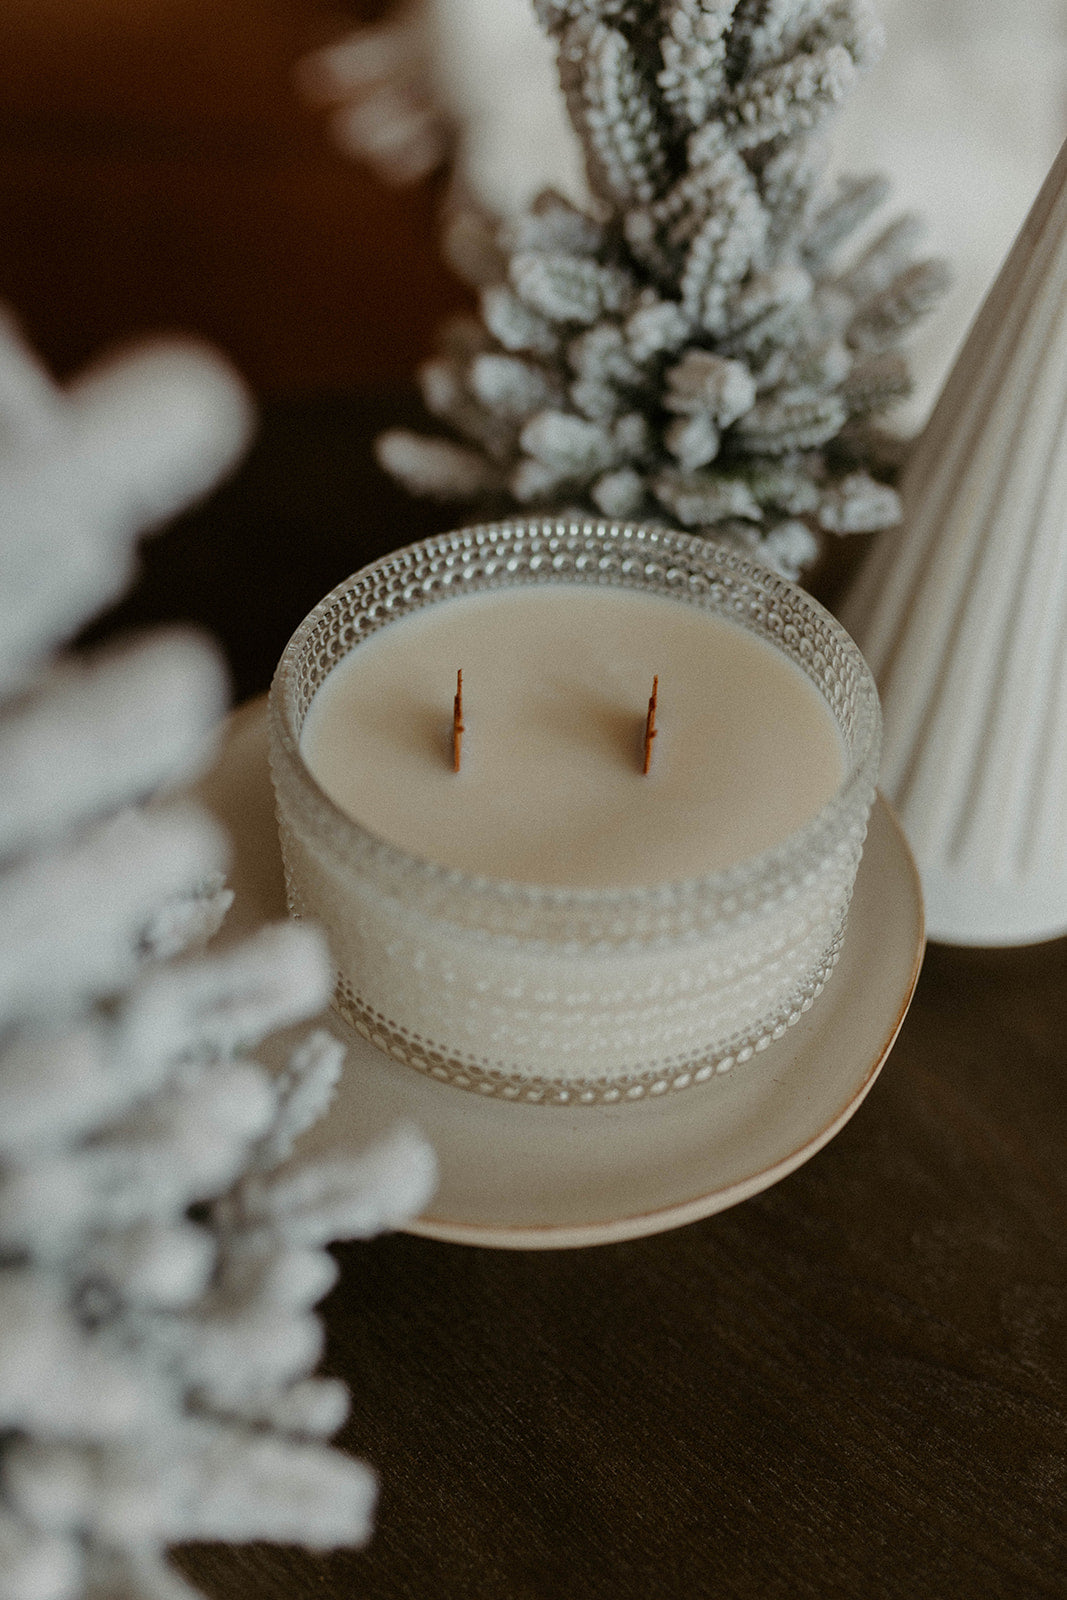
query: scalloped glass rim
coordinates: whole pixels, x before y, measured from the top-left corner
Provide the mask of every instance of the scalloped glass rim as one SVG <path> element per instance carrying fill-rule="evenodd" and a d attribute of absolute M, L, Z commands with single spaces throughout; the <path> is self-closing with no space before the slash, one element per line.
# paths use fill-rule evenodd
<path fill-rule="evenodd" d="M 764 900 L 771 882 L 786 897 L 870 809 L 880 753 L 881 715 L 874 678 L 856 645 L 835 618 L 806 592 L 730 546 L 653 525 L 594 519 L 517 519 L 462 528 L 402 547 L 350 575 L 325 596 L 296 629 L 279 660 L 269 695 L 270 750 L 276 785 L 284 782 L 287 805 L 296 804 L 319 841 L 333 846 L 349 871 L 356 865 L 386 893 L 427 894 L 439 916 L 473 926 L 489 924 L 499 934 L 514 917 L 516 934 L 529 940 L 528 920 L 533 912 L 564 932 L 548 936 L 552 942 L 580 937 L 583 923 L 596 929 L 646 918 L 651 904 L 661 909 L 669 938 L 678 938 L 678 918 L 700 927 L 744 918 L 744 890 L 758 884 Z M 830 705 L 846 745 L 847 771 L 837 792 L 808 824 L 771 849 L 714 873 L 653 886 L 599 889 L 544 886 L 465 873 L 413 854 L 385 840 L 340 810 L 318 785 L 300 755 L 300 674 L 309 646 L 324 623 L 332 622 L 379 578 L 411 576 L 421 563 L 464 554 L 506 552 L 527 542 L 530 554 L 550 556 L 547 570 L 526 578 L 506 569 L 477 578 L 461 571 L 455 589 L 446 575 L 443 593 L 429 592 L 376 618 L 367 633 L 426 605 L 446 602 L 452 595 L 532 583 L 575 582 L 652 590 L 714 611 L 776 645 L 807 674 L 826 700 L 820 679 L 757 620 L 755 611 L 726 610 L 680 584 L 671 567 L 655 582 L 645 566 L 633 576 L 563 569 L 555 559 L 578 544 L 621 547 L 682 562 L 708 580 L 741 590 L 747 585 L 769 600 L 781 599 L 803 614 L 813 629 L 841 650 L 855 674 L 855 703 L 847 729 L 840 710 Z"/>

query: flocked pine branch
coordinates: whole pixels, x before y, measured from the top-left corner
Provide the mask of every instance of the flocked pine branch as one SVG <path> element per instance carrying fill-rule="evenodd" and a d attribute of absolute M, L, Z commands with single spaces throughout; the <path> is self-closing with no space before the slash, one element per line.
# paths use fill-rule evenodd
<path fill-rule="evenodd" d="M 502 494 L 538 513 L 576 507 L 613 517 L 645 517 L 739 542 L 794 576 L 816 554 L 819 533 L 873 532 L 899 517 L 878 416 L 910 389 L 901 344 L 948 285 L 942 263 L 913 257 L 919 229 L 914 218 L 899 218 L 870 238 L 871 220 L 887 196 L 884 180 L 871 176 L 827 184 L 825 135 L 833 114 L 881 49 L 881 32 L 868 0 L 533 0 L 539 19 L 556 43 L 560 81 L 584 154 L 592 204 L 587 212 L 547 192 L 524 215 L 492 230 L 470 226 L 470 275 L 481 296 L 481 320 L 447 329 L 442 354 L 421 373 L 425 400 L 450 433 L 432 438 L 396 429 L 379 440 L 380 460 L 417 493 L 463 498 Z"/>
<path fill-rule="evenodd" d="M 57 645 L 124 585 L 136 534 L 208 488 L 238 453 L 249 430 L 243 390 L 215 356 L 174 346 L 129 356 L 59 392 L 4 321 L 0 326 L 0 1594 L 7 1600 L 186 1600 L 194 1593 L 164 1562 L 174 1541 L 272 1539 L 326 1547 L 364 1539 L 375 1494 L 371 1470 L 327 1446 L 348 1405 L 343 1384 L 311 1377 L 323 1339 L 313 1307 L 335 1277 L 328 1240 L 367 1236 L 418 1211 L 433 1180 L 432 1156 L 419 1136 L 403 1128 L 364 1156 L 282 1167 L 297 1137 L 326 1107 L 340 1068 L 340 1046 L 321 1031 L 306 1036 L 276 1079 L 254 1061 L 256 1045 L 273 1030 L 313 1015 L 329 993 L 328 960 L 314 931 L 286 923 L 219 954 L 197 950 L 226 914 L 225 841 L 205 813 L 146 795 L 191 777 L 224 703 L 214 650 L 188 635 L 165 634 L 84 660 L 56 656 Z"/>

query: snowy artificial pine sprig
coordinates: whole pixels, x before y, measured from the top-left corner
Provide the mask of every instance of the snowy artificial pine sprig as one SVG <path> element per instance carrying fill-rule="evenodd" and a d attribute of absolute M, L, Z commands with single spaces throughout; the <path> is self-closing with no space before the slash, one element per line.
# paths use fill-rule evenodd
<path fill-rule="evenodd" d="M 424 400 L 453 436 L 437 439 L 395 429 L 377 441 L 381 463 L 417 493 L 460 498 L 504 495 L 539 513 L 575 508 L 612 517 L 647 518 L 740 543 L 792 576 L 817 554 L 819 533 L 873 532 L 898 520 L 898 497 L 882 477 L 890 455 L 875 419 L 911 387 L 900 343 L 948 286 L 941 262 L 915 259 L 916 219 L 898 218 L 872 236 L 871 219 L 887 195 L 880 177 L 826 182 L 825 125 L 881 48 L 881 31 L 867 0 L 534 0 L 538 18 L 556 42 L 560 83 L 583 150 L 593 204 L 587 213 L 550 191 L 513 222 L 452 231 L 466 246 L 466 272 L 481 294 L 481 317 L 447 327 L 442 351 L 421 373 Z"/>
<path fill-rule="evenodd" d="M 284 1166 L 295 1139 L 326 1107 L 340 1068 L 341 1047 L 324 1031 L 307 1034 L 278 1078 L 255 1063 L 254 1049 L 269 1032 L 313 1015 L 329 996 L 329 960 L 313 930 L 285 923 L 217 953 L 197 951 L 226 915 L 225 843 L 211 817 L 185 802 L 144 797 L 190 779 L 222 710 L 222 675 L 213 649 L 192 636 L 162 633 L 82 661 L 56 655 L 58 645 L 125 587 L 135 535 L 211 487 L 245 444 L 250 418 L 242 387 L 214 354 L 179 345 L 147 350 L 86 374 L 66 393 L 55 388 L 6 321 L 0 320 L 0 1595 L 5 1600 L 193 1600 L 194 1590 L 165 1563 L 165 1546 L 183 1541 L 267 1539 L 329 1547 L 365 1539 L 375 1492 L 371 1470 L 326 1445 L 348 1406 L 343 1385 L 311 1377 L 323 1336 L 312 1308 L 335 1280 L 328 1240 L 367 1236 L 417 1213 L 433 1184 L 433 1155 L 414 1131 L 401 1129 L 365 1155 Z"/>

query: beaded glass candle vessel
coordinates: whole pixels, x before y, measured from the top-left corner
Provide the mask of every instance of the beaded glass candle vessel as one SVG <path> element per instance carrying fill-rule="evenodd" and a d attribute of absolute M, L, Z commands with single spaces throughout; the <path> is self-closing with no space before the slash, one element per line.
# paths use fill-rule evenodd
<path fill-rule="evenodd" d="M 271 760 L 290 908 L 325 927 L 338 969 L 335 1008 L 361 1035 L 398 1060 L 461 1088 L 528 1102 L 573 1104 L 641 1099 L 698 1084 L 747 1061 L 782 1035 L 815 1002 L 836 962 L 874 791 L 881 726 L 876 690 L 863 658 L 839 625 L 808 595 L 735 551 L 658 528 L 564 520 L 472 527 L 401 550 L 354 575 L 323 600 L 294 634 L 279 664 L 270 698 Z M 694 876 L 614 887 L 514 881 L 450 867 L 390 842 L 338 807 L 310 772 L 301 741 L 312 700 L 335 667 L 379 631 L 418 611 L 475 593 L 544 585 L 591 585 L 658 596 L 740 627 L 801 671 L 831 718 L 842 753 L 840 781 L 805 824 L 752 857 Z"/>

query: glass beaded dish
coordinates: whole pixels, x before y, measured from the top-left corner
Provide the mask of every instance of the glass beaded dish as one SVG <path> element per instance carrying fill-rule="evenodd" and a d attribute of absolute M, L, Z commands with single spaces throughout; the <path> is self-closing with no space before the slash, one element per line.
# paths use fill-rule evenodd
<path fill-rule="evenodd" d="M 271 687 L 269 714 L 271 763 L 290 911 L 324 927 L 337 968 L 334 1008 L 349 1025 L 395 1059 L 461 1089 L 530 1103 L 583 1104 L 642 1100 L 708 1081 L 764 1051 L 816 1001 L 837 960 L 875 788 L 881 715 L 873 679 L 859 651 L 838 623 L 806 593 L 733 549 L 658 527 L 560 518 L 464 528 L 397 551 L 346 579 L 309 614 L 285 648 Z M 600 889 L 545 887 L 465 874 L 409 854 L 347 817 L 319 788 L 300 755 L 301 730 L 313 696 L 335 664 L 371 633 L 411 611 L 474 591 L 547 581 L 638 587 L 708 609 L 761 636 L 801 668 L 827 704 L 841 734 L 846 769 L 838 790 L 811 822 L 772 849 L 720 872 L 646 888 Z"/>

